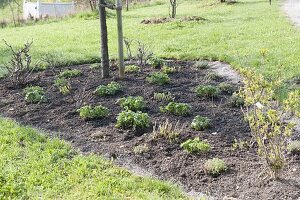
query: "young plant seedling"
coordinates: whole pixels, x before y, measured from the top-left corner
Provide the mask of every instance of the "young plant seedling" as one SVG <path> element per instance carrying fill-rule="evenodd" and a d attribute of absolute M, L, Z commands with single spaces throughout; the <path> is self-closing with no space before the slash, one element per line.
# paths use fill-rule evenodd
<path fill-rule="evenodd" d="M 191 111 L 191 108 L 189 104 L 185 103 L 180 103 L 170 102 L 167 106 L 163 107 L 160 107 L 160 111 L 164 113 L 166 112 L 177 116 L 186 116 L 190 115 Z"/>
<path fill-rule="evenodd" d="M 177 72 L 177 71 L 176 67 L 163 66 L 161 70 L 163 73 L 167 74 L 171 74 Z"/>
<path fill-rule="evenodd" d="M 94 70 L 101 69 L 101 63 L 94 63 L 90 65 L 90 69 Z"/>
<path fill-rule="evenodd" d="M 157 57 L 152 57 L 149 59 L 149 63 L 153 68 L 157 69 L 161 68 L 164 64 L 164 60 L 161 59 Z"/>
<path fill-rule="evenodd" d="M 205 60 L 201 60 L 203 61 L 196 61 L 194 65 L 197 69 L 208 69 L 209 67 L 209 62 Z"/>
<path fill-rule="evenodd" d="M 107 85 L 102 85 L 98 86 L 96 90 L 95 91 L 96 94 L 100 96 L 111 96 L 115 95 L 119 92 L 120 92 L 122 87 L 119 83 L 115 82 L 112 82 Z"/>
<path fill-rule="evenodd" d="M 41 103 L 46 102 L 47 99 L 46 99 L 44 90 L 39 86 L 32 86 L 25 88 L 23 91 L 23 92 L 25 96 L 25 101 L 29 103 Z"/>
<path fill-rule="evenodd" d="M 222 93 L 229 94 L 229 95 L 233 94 L 235 90 L 234 86 L 228 83 L 223 82 L 219 84 L 219 88 Z"/>
<path fill-rule="evenodd" d="M 154 97 L 153 97 L 155 101 L 162 102 L 167 102 L 174 101 L 175 99 L 174 95 L 173 95 L 169 92 L 167 93 L 154 93 Z"/>
<path fill-rule="evenodd" d="M 71 91 L 71 84 L 64 78 L 57 78 L 56 80 L 55 78 L 54 84 L 59 90 L 61 94 L 66 95 L 70 93 Z"/>
<path fill-rule="evenodd" d="M 143 97 L 139 96 L 135 97 L 129 96 L 128 98 L 124 97 L 120 99 L 119 99 L 117 103 L 125 110 L 140 111 L 142 111 L 146 106 L 146 102 L 145 102 Z"/>
<path fill-rule="evenodd" d="M 159 72 L 155 72 L 149 77 L 147 77 L 147 81 L 153 84 L 164 85 L 168 84 L 170 83 L 170 79 L 168 75 L 165 73 Z"/>
<path fill-rule="evenodd" d="M 200 140 L 199 137 L 197 137 L 192 140 L 193 139 L 189 139 L 181 144 L 180 147 L 187 151 L 187 152 L 192 153 L 200 154 L 207 153 L 211 150 L 211 147 L 209 143 Z"/>
<path fill-rule="evenodd" d="M 180 123 L 178 120 L 174 126 L 173 122 L 172 124 L 167 118 L 166 121 L 162 123 L 157 126 L 156 122 L 155 125 L 153 127 L 153 139 L 163 138 L 167 139 L 171 142 L 176 141 L 182 132 L 183 132 L 184 126 L 181 126 L 180 128 Z"/>
<path fill-rule="evenodd" d="M 125 73 L 136 73 L 140 71 L 140 67 L 135 65 L 128 65 L 126 66 L 125 67 Z"/>
<path fill-rule="evenodd" d="M 214 177 L 216 177 L 220 175 L 221 173 L 226 172 L 228 168 L 227 169 L 226 163 L 222 160 L 218 158 L 212 158 L 214 159 L 210 159 L 205 162 L 204 167 L 205 172 L 210 175 Z"/>
<path fill-rule="evenodd" d="M 72 70 L 68 69 L 69 70 L 65 70 L 59 74 L 59 77 L 62 78 L 71 78 L 81 76 L 82 74 L 81 70 L 75 69 Z"/>
<path fill-rule="evenodd" d="M 210 127 L 210 120 L 206 117 L 202 117 L 204 116 L 196 115 L 191 124 L 191 127 L 197 131 L 201 131 Z"/>
<path fill-rule="evenodd" d="M 299 155 L 300 153 L 300 141 L 298 140 L 297 140 L 290 142 L 290 143 L 287 147 L 287 148 L 290 153 Z"/>
<path fill-rule="evenodd" d="M 147 145 L 148 144 L 145 144 L 141 145 L 135 146 L 133 150 L 134 154 L 141 154 L 149 152 L 150 149 L 149 148 Z"/>
<path fill-rule="evenodd" d="M 210 97 L 214 97 L 218 96 L 219 92 L 219 91 L 218 87 L 211 85 L 200 85 L 196 87 L 195 91 L 197 95 L 197 96 L 202 97 L 206 97 L 206 98 Z"/>
<path fill-rule="evenodd" d="M 118 114 L 116 128 L 127 129 L 131 129 L 131 128 L 136 131 L 139 131 L 149 127 L 150 123 L 150 118 L 147 113 L 143 113 L 139 111 L 138 112 L 134 112 L 130 110 L 126 111 L 122 111 L 122 112 Z"/>
<path fill-rule="evenodd" d="M 233 94 L 230 99 L 230 103 L 232 107 L 236 107 L 238 108 L 243 107 L 245 102 L 244 101 L 244 100 L 241 96 L 236 93 L 233 93 Z"/>
<path fill-rule="evenodd" d="M 85 120 L 97 119 L 101 119 L 107 117 L 109 113 L 109 109 L 105 107 L 100 105 L 96 106 L 93 106 L 90 105 L 82 107 L 78 110 L 81 118 Z"/>

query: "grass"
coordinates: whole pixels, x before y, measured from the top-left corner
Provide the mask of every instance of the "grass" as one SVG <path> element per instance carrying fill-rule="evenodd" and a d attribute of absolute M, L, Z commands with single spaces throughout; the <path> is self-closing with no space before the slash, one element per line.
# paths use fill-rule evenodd
<path fill-rule="evenodd" d="M 300 52 L 300 31 L 291 25 L 287 17 L 285 17 L 280 7 L 282 1 L 275 1 L 271 7 L 268 2 L 244 0 L 232 5 L 221 4 L 217 1 L 205 0 L 201 1 L 188 1 L 180 2 L 178 9 L 178 18 L 186 16 L 196 15 L 206 18 L 208 21 L 198 22 L 183 22 L 177 21 L 164 24 L 146 25 L 140 23 L 143 19 L 168 16 L 168 4 L 160 3 L 132 9 L 128 12 L 124 11 L 124 37 L 140 40 L 149 45 L 158 56 L 163 57 L 183 59 L 209 59 L 226 61 L 236 68 L 243 67 L 251 67 L 268 76 L 273 76 L 278 73 L 277 66 L 283 66 L 282 75 L 287 79 L 300 74 L 299 62 Z M 8 28 L 0 30 L 0 37 L 17 46 L 28 40 L 34 40 L 32 51 L 33 58 L 36 59 L 47 53 L 56 54 L 57 58 L 67 63 L 87 63 L 99 60 L 99 20 L 81 20 L 74 18 L 58 22 L 15 28 Z M 111 15 L 108 21 L 110 55 L 117 58 L 117 37 L 115 16 Z M 0 65 L 8 61 L 9 52 L 1 41 L 0 46 Z M 268 49 L 267 57 L 269 61 L 265 62 L 262 58 L 260 50 L 264 48 Z"/>
<path fill-rule="evenodd" d="M 58 139 L 50 139 L 40 133 L 36 130 L 28 127 L 20 126 L 11 120 L 0 118 L 0 199 L 115 199 L 186 199 L 177 187 L 154 179 L 138 177 L 123 169 L 114 166 L 100 157 L 95 155 L 84 156 L 72 150 L 70 145 Z"/>

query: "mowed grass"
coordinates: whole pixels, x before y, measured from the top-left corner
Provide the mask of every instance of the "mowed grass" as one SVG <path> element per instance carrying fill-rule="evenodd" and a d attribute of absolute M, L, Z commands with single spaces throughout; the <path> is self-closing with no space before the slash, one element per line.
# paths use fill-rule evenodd
<path fill-rule="evenodd" d="M 31 128 L 18 125 L 14 122 L 0 117 L 0 199 L 102 199 L 123 199 L 187 199 L 180 191 L 180 189 L 170 184 L 148 178 L 143 178 L 132 175 L 128 171 L 114 166 L 109 162 L 95 155 L 83 156 L 72 150 L 70 145 L 58 139 L 50 139 Z"/>

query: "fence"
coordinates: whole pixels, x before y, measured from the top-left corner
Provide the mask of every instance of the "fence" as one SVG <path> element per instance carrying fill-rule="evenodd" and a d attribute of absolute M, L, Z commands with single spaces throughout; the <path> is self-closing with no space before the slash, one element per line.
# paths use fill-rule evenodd
<path fill-rule="evenodd" d="M 39 1 L 35 2 L 28 2 L 24 0 L 23 5 L 23 17 L 25 20 L 31 18 L 37 19 L 41 18 L 50 17 L 61 17 L 69 15 L 74 13 L 75 11 L 75 6 L 74 2 L 68 3 L 62 3 L 58 2 L 52 3 L 44 3 Z"/>

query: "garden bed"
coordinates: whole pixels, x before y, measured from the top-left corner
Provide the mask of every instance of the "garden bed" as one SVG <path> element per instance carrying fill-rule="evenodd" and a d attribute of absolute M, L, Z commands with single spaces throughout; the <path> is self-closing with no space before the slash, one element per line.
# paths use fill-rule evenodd
<path fill-rule="evenodd" d="M 284 179 L 270 182 L 257 179 L 263 168 L 255 153 L 255 149 L 246 149 L 235 151 L 231 148 L 235 139 L 243 141 L 249 141 L 251 137 L 247 123 L 243 121 L 243 116 L 240 108 L 231 106 L 231 94 L 221 93 L 216 97 L 210 98 L 198 97 L 193 89 L 199 85 L 211 85 L 218 86 L 223 82 L 232 83 L 224 77 L 215 76 L 210 69 L 200 69 L 194 66 L 195 62 L 168 61 L 168 65 L 175 66 L 178 71 L 169 75 L 171 83 L 163 85 L 150 84 L 146 79 L 150 74 L 160 69 L 154 69 L 149 66 L 141 67 L 140 72 L 127 74 L 125 79 L 121 80 L 117 79 L 117 70 L 113 69 L 112 78 L 102 80 L 98 69 L 91 69 L 89 65 L 72 66 L 67 68 L 82 70 L 82 76 L 71 78 L 72 92 L 68 95 L 62 95 L 53 84 L 59 71 L 46 70 L 34 73 L 30 85 L 38 85 L 46 91 L 46 102 L 37 104 L 30 104 L 25 102 L 22 88 L 16 89 L 9 87 L 9 82 L 5 79 L 0 80 L 0 107 L 2 116 L 14 118 L 25 124 L 32 125 L 50 132 L 54 132 L 62 138 L 68 141 L 85 153 L 95 152 L 103 155 L 108 158 L 112 158 L 119 164 L 132 169 L 140 169 L 154 176 L 173 181 L 183 185 L 188 191 L 192 190 L 208 194 L 221 200 L 225 196 L 240 199 L 295 199 L 300 196 L 299 173 L 299 158 L 295 158 L 286 171 Z M 108 118 L 87 121 L 80 118 L 75 106 L 73 95 L 86 86 L 86 92 L 94 91 L 100 84 L 106 84 L 115 81 L 122 85 L 121 91 L 114 96 L 101 97 L 94 94 L 85 104 L 102 105 L 110 110 Z M 143 111 L 150 116 L 152 125 L 143 131 L 124 130 L 116 128 L 116 117 L 123 109 L 116 103 L 119 98 L 128 96 L 142 96 L 146 101 L 146 107 Z M 167 102 L 158 102 L 153 97 L 154 92 L 170 92 L 175 98 L 174 102 L 186 103 L 191 106 L 191 114 L 185 117 L 176 116 L 161 112 L 159 107 L 167 105 Z M 153 139 L 152 126 L 156 121 L 158 125 L 167 119 L 174 124 L 179 120 L 184 127 L 183 131 L 176 141 L 171 142 L 163 138 Z M 179 146 L 183 142 L 196 137 L 206 141 L 211 145 L 211 152 L 203 154 L 189 154 Z M 205 173 L 203 166 L 206 160 L 213 157 L 221 158 L 227 163 L 229 170 L 225 173 L 213 178 Z M 204 116 L 210 119 L 211 127 L 202 131 L 196 131 L 189 126 L 196 115 Z M 141 153 L 134 152 L 137 146 L 146 146 L 147 150 Z M 234 84 L 236 91 L 239 85 Z"/>

